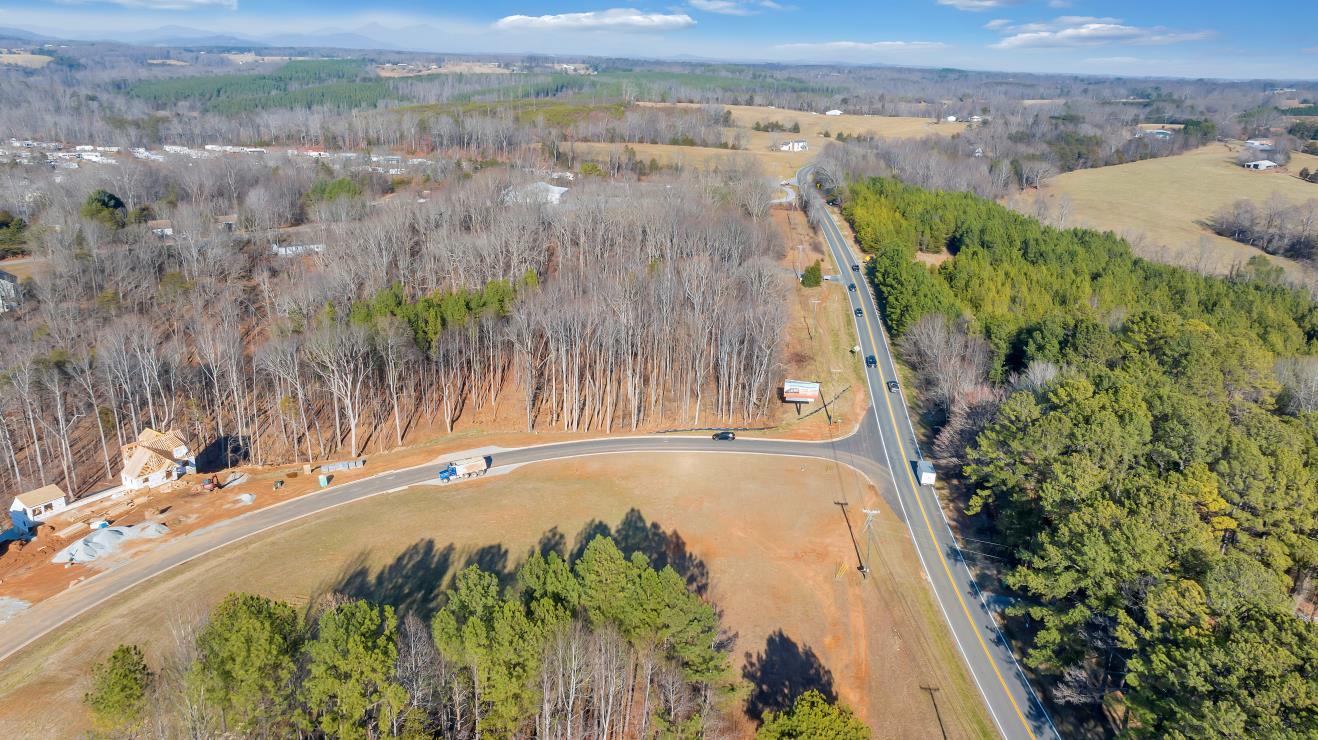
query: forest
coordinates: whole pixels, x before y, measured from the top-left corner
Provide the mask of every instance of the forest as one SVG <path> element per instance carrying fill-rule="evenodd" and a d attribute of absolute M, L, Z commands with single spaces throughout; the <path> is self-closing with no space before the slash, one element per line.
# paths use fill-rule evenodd
<path fill-rule="evenodd" d="M 869 274 L 901 353 L 917 372 L 937 454 L 965 485 L 965 514 L 981 518 L 1010 557 L 1001 573 L 1002 586 L 1021 598 L 1012 611 L 1021 624 L 1027 663 L 1043 674 L 1052 701 L 1080 712 L 1118 709 L 1119 728 L 1133 735 L 1155 737 L 1309 736 L 1318 731 L 1318 632 L 1312 618 L 1318 548 L 1318 303 L 1280 284 L 1276 272 L 1257 262 L 1224 280 L 1133 258 L 1127 244 L 1110 233 L 1053 229 L 971 194 L 927 191 L 891 180 L 873 179 L 851 185 L 844 210 L 871 262 Z M 911 259 L 918 250 L 954 255 L 934 270 Z"/>
<path fill-rule="evenodd" d="M 758 173 L 734 168 L 646 183 L 594 181 L 576 185 L 571 209 L 513 200 L 508 194 L 529 180 L 515 169 L 459 170 L 427 198 L 389 197 L 392 182 L 366 173 L 283 158 L 268 162 L 228 156 L 175 167 L 127 161 L 110 172 L 87 170 L 43 182 L 40 200 L 15 199 L 44 227 L 30 244 L 50 268 L 23 284 L 24 306 L 0 324 L 9 351 L 0 363 L 0 485 L 13 492 L 56 482 L 77 495 L 116 475 L 119 448 L 145 427 L 176 427 L 229 464 L 307 461 L 388 449 L 476 416 L 519 420 L 521 428 L 605 432 L 663 424 L 732 426 L 764 416 L 783 360 L 784 296 L 791 280 L 775 264 L 783 244 L 766 217 L 773 191 Z M 292 258 L 271 254 L 269 244 L 291 238 L 324 245 L 323 251 Z M 145 222 L 152 217 L 171 218 L 173 236 L 158 237 Z M 236 231 L 219 217 L 236 213 Z"/>
<path fill-rule="evenodd" d="M 722 629 L 717 607 L 701 598 L 671 565 L 657 566 L 639 551 L 627 556 L 610 537 L 597 536 L 569 561 L 558 551 L 532 552 L 514 574 L 492 572 L 475 563 L 458 573 L 442 596 L 442 606 L 431 615 L 413 605 L 398 608 L 334 591 L 312 601 L 301 613 L 290 604 L 251 594 L 230 593 L 202 620 L 174 625 L 175 641 L 150 665 L 138 645 L 121 645 L 94 667 L 86 702 L 98 731 L 117 735 L 173 737 L 237 736 L 366 737 L 698 737 L 716 735 L 744 699 L 729 656 L 732 640 Z M 839 738 L 869 738 L 868 730 L 842 706 L 829 705 L 816 692 L 764 720 L 761 738 L 802 737 L 793 728 L 834 729 Z"/>

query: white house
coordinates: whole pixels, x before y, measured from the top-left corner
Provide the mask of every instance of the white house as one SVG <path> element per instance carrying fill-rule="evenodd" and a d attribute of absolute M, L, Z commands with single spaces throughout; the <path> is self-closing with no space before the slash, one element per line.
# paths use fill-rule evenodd
<path fill-rule="evenodd" d="M 30 529 L 32 524 L 42 521 L 47 517 L 64 510 L 67 506 L 67 499 L 64 491 L 58 486 L 53 484 L 22 493 L 15 497 L 9 509 L 11 519 L 16 526 L 25 529 Z"/>
<path fill-rule="evenodd" d="M 560 203 L 564 194 L 568 192 L 568 188 L 556 186 L 541 181 L 528 184 L 523 186 L 511 188 L 505 193 L 503 198 L 505 203 L 537 204 L 556 205 Z"/>
<path fill-rule="evenodd" d="M 826 116 L 840 116 L 844 113 L 840 110 L 835 109 L 824 112 Z"/>
<path fill-rule="evenodd" d="M 281 245 L 277 243 L 271 243 L 272 253 L 277 256 L 296 256 L 311 253 L 319 253 L 323 252 L 325 248 L 325 244 L 303 244 Z"/>
<path fill-rule="evenodd" d="M 804 140 L 793 140 L 791 141 L 781 142 L 778 146 L 778 150 L 786 152 L 803 152 L 808 150 L 808 143 Z"/>
<path fill-rule="evenodd" d="M 140 433 L 136 442 L 125 445 L 121 448 L 123 463 L 121 480 L 125 488 L 132 490 L 157 486 L 177 478 L 196 469 L 195 453 L 177 430 L 170 430 L 163 433 L 147 427 Z"/>
<path fill-rule="evenodd" d="M 959 119 L 954 115 L 947 115 L 944 120 L 947 122 L 955 122 Z"/>
<path fill-rule="evenodd" d="M 172 223 L 169 219 L 148 220 L 145 226 L 156 236 L 162 238 L 169 236 L 173 236 L 173 230 Z"/>
<path fill-rule="evenodd" d="M 1245 146 L 1256 149 L 1263 150 L 1271 150 L 1274 146 L 1274 142 L 1270 139 L 1251 139 L 1245 141 Z"/>
<path fill-rule="evenodd" d="M 6 271 L 0 270 L 0 314 L 17 307 L 19 302 L 18 278 L 14 275 Z"/>
<path fill-rule="evenodd" d="M 1242 165 L 1246 168 L 1254 170 L 1269 170 L 1279 166 L 1278 164 L 1270 160 L 1258 160 L 1256 161 L 1249 162 Z"/>

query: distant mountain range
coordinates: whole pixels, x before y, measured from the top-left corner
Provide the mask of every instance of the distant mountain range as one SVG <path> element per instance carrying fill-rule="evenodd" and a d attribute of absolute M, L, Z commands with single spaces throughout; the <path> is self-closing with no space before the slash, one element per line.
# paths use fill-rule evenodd
<path fill-rule="evenodd" d="M 42 42 L 59 40 L 21 29 L 10 27 L 0 27 L 0 38 L 21 40 L 25 41 Z"/>

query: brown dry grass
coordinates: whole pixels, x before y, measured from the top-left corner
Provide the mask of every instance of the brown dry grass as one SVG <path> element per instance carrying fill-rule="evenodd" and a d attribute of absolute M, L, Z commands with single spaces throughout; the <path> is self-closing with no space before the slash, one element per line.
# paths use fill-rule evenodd
<path fill-rule="evenodd" d="M 30 68 L 41 68 L 55 59 L 46 55 L 26 53 L 4 53 L 0 55 L 0 64 Z"/>
<path fill-rule="evenodd" d="M 937 709 L 949 738 L 985 737 L 994 734 L 933 602 L 905 530 L 862 476 L 832 463 L 761 456 L 666 454 L 605 456 L 535 465 L 510 474 L 443 489 L 421 487 L 370 499 L 241 542 L 168 573 L 70 623 L 6 663 L 0 675 L 0 737 L 73 736 L 86 728 L 81 705 L 89 666 L 122 641 L 141 644 L 152 662 L 160 660 L 172 619 L 194 618 L 231 590 L 245 590 L 304 604 L 309 596 L 333 588 L 353 571 L 373 576 L 409 550 L 453 547 L 452 567 L 429 575 L 427 587 L 444 580 L 479 550 L 512 568 L 547 532 L 565 534 L 568 547 L 593 520 L 615 527 L 630 509 L 683 540 L 687 549 L 709 567 L 709 598 L 722 608 L 724 623 L 736 640 L 732 655 L 737 665 L 764 652 L 767 639 L 779 631 L 804 653 L 816 655 L 840 697 L 868 721 L 880 737 L 938 737 L 940 720 L 923 686 L 939 686 Z M 851 500 L 855 513 L 864 506 L 884 509 L 868 535 L 852 517 L 872 572 L 864 581 L 857 575 L 851 543 L 835 499 Z M 754 728 L 745 717 L 736 720 L 735 736 L 749 736 Z"/>
<path fill-rule="evenodd" d="M 780 263 L 794 280 L 789 303 L 790 321 L 786 327 L 788 363 L 792 379 L 821 382 L 824 401 L 841 394 L 826 413 L 819 403 L 804 407 L 800 413 L 812 415 L 799 418 L 793 404 L 779 404 L 776 419 L 778 426 L 791 430 L 790 437 L 800 439 L 825 439 L 843 435 L 857 425 L 868 408 L 867 392 L 860 358 L 849 351 L 855 342 L 855 332 L 844 285 L 851 275 L 848 268 L 838 269 L 799 209 L 778 207 L 770 213 L 786 236 L 787 251 Z M 794 276 L 816 260 L 822 260 L 825 275 L 842 274 L 843 282 L 826 282 L 817 289 L 803 288 Z"/>
<path fill-rule="evenodd" d="M 21 280 L 32 277 L 37 268 L 44 263 L 44 259 L 33 257 L 22 257 L 13 259 L 0 261 L 0 269 L 16 276 Z"/>
<path fill-rule="evenodd" d="M 655 144 L 631 144 L 575 143 L 576 151 L 595 158 L 607 158 L 609 153 L 630 146 L 642 160 L 654 159 L 666 166 L 707 168 L 732 159 L 752 158 L 760 162 L 766 172 L 782 179 L 790 178 L 801 168 L 813 160 L 829 139 L 822 137 L 823 132 L 874 136 L 880 138 L 914 138 L 930 135 L 951 135 L 965 130 L 964 123 L 936 123 L 927 118 L 848 115 L 833 116 L 759 106 L 723 106 L 732 113 L 733 126 L 727 129 L 727 138 L 744 137 L 746 149 L 734 150 Z M 794 122 L 800 125 L 801 133 L 756 132 L 750 128 L 757 122 L 763 123 L 776 120 L 789 128 Z M 804 152 L 782 152 L 775 149 L 776 142 L 804 138 L 811 148 Z M 696 107 L 696 104 L 666 104 L 641 102 L 637 105 L 656 107 Z"/>
<path fill-rule="evenodd" d="M 1201 224 L 1239 198 L 1261 203 L 1277 194 L 1296 202 L 1318 198 L 1318 187 L 1294 177 L 1301 168 L 1318 169 L 1318 157 L 1294 153 L 1287 171 L 1252 172 L 1233 163 L 1239 146 L 1215 143 L 1184 154 L 1121 165 L 1075 171 L 1061 175 L 1045 183 L 1042 194 L 1052 202 L 1065 195 L 1072 203 L 1069 225 L 1109 230 L 1131 239 L 1137 253 L 1146 258 L 1221 274 L 1263 252 L 1212 233 Z M 1313 271 L 1290 260 L 1273 257 L 1294 278 L 1312 277 Z"/>
<path fill-rule="evenodd" d="M 377 67 L 375 70 L 378 76 L 385 78 L 400 78 L 420 76 L 434 74 L 511 74 L 513 71 L 496 63 L 482 62 L 465 62 L 449 61 L 434 69 L 426 68 L 417 69 Z"/>

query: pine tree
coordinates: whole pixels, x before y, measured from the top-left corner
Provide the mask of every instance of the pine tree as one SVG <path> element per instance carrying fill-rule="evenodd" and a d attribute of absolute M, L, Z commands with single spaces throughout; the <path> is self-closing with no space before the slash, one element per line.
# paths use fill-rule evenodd
<path fill-rule="evenodd" d="M 106 660 L 94 666 L 92 670 L 92 690 L 84 696 L 84 703 L 90 708 L 94 724 L 99 730 L 116 733 L 129 732 L 140 725 L 144 719 L 147 703 L 147 693 L 153 677 L 146 664 L 142 651 L 136 645 L 119 645 Z"/>

